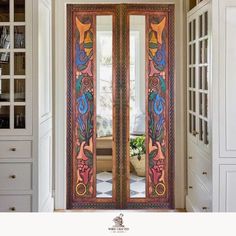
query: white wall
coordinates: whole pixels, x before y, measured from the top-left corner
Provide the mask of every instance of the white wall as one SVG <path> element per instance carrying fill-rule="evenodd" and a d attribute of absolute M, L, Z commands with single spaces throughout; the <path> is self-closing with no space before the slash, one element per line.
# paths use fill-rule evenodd
<path fill-rule="evenodd" d="M 55 134 L 54 132 L 55 144 L 56 171 L 55 176 L 55 209 L 66 209 L 66 9 L 65 7 L 66 3 L 73 3 L 77 4 L 82 3 L 101 3 L 97 0 L 80 1 L 76 0 L 54 0 L 55 7 L 54 11 L 55 17 L 55 24 L 53 28 L 54 29 L 55 45 L 54 61 L 55 65 L 54 69 L 55 105 Z M 186 145 L 185 125 L 186 127 L 185 102 L 185 90 L 186 70 L 185 53 L 184 49 L 185 41 L 184 35 L 185 35 L 185 0 L 160 0 L 156 1 L 147 1 L 147 3 L 175 3 L 175 21 L 176 25 L 175 30 L 175 51 L 176 55 L 175 62 L 175 75 L 176 80 L 175 87 L 175 113 L 176 111 L 175 120 L 175 141 L 176 154 L 175 157 L 175 204 L 176 208 L 185 208 L 185 167 Z M 145 3 L 145 0 L 115 1 L 103 0 L 102 3 Z"/>
<path fill-rule="evenodd" d="M 35 73 L 38 73 L 38 79 L 36 84 L 35 82 L 35 89 L 38 95 L 37 108 L 38 106 L 38 116 L 36 121 L 37 131 L 37 138 L 38 142 L 34 141 L 38 145 L 36 149 L 38 153 L 37 156 L 37 165 L 36 165 L 38 175 L 37 177 L 38 195 L 37 204 L 38 206 L 37 211 L 43 212 L 44 211 L 53 211 L 54 205 L 52 193 L 52 57 L 51 30 L 52 32 L 51 23 L 51 0 L 39 0 L 38 2 L 34 1 L 35 16 L 38 20 L 34 26 L 34 28 L 39 33 L 35 35 L 36 39 L 35 40 L 37 51 L 35 49 L 35 54 L 38 55 L 38 62 Z M 32 95 L 36 98 L 36 93 Z M 33 117 L 37 117 L 35 113 Z"/>

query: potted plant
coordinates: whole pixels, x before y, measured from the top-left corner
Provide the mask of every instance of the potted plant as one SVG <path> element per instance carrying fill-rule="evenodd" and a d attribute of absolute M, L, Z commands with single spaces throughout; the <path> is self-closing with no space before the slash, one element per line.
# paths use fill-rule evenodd
<path fill-rule="evenodd" d="M 130 161 L 132 164 L 138 176 L 145 176 L 145 156 L 146 151 L 145 140 L 145 136 L 137 136 L 139 137 L 131 138 L 130 143 Z"/>

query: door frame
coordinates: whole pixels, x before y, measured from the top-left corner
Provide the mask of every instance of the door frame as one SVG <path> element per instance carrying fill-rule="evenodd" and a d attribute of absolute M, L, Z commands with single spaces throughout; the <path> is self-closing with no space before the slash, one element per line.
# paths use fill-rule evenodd
<path fill-rule="evenodd" d="M 77 1 L 79 0 L 61 0 L 59 1 L 54 1 L 53 34 L 55 45 L 53 54 L 54 58 L 54 63 L 53 67 L 55 68 L 53 75 L 54 80 L 54 116 L 55 120 L 54 125 L 54 140 L 55 184 L 55 209 L 66 209 L 67 188 L 66 155 L 66 80 L 66 67 L 67 63 L 66 52 L 66 40 L 67 36 L 66 31 L 66 4 L 80 4 L 97 3 L 101 2 L 97 0 Z M 176 139 L 175 148 L 175 204 L 176 208 L 185 208 L 185 202 L 186 176 L 185 169 L 186 163 L 185 159 L 186 149 L 186 116 L 185 111 L 186 104 L 185 100 L 186 96 L 185 87 L 186 76 L 185 72 L 186 67 L 185 48 L 185 37 L 184 37 L 186 30 L 184 26 L 186 21 L 185 14 L 185 0 L 170 0 L 166 2 L 165 0 L 153 1 L 147 1 L 147 3 L 163 4 L 175 4 L 175 43 L 176 47 L 175 56 L 175 76 L 176 80 L 175 87 L 175 141 Z M 141 0 L 131 1 L 108 1 L 106 3 L 142 3 L 145 2 Z"/>

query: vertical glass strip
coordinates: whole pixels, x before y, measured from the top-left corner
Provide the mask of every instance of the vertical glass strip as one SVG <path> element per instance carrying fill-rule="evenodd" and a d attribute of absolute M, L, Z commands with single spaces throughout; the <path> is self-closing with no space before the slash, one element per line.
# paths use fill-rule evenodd
<path fill-rule="evenodd" d="M 112 16 L 96 16 L 96 58 L 97 56 L 96 65 L 97 70 L 96 83 L 96 198 L 112 198 L 113 188 L 113 93 L 112 58 L 113 54 L 112 45 L 113 38 L 112 31 Z"/>
<path fill-rule="evenodd" d="M 130 88 L 130 154 L 130 198 L 144 198 L 146 195 L 146 146 L 145 118 L 146 116 L 145 105 L 145 16 L 138 16 L 131 15 L 130 18 L 130 82 L 129 80 Z M 157 50 L 153 47 L 153 53 Z"/>

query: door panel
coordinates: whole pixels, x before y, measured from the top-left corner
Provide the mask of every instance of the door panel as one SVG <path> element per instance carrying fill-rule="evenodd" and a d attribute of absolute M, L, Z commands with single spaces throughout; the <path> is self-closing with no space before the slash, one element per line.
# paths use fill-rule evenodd
<path fill-rule="evenodd" d="M 115 118 L 119 112 L 119 94 L 116 90 L 117 86 L 117 79 L 116 75 L 117 67 L 116 58 L 112 55 L 117 55 L 118 41 L 116 36 L 118 32 L 119 28 L 114 26 L 116 23 L 117 6 L 113 5 L 100 6 L 92 5 L 68 5 L 67 9 L 68 21 L 68 68 L 67 101 L 67 199 L 67 206 L 69 209 L 84 208 L 116 208 L 119 203 L 116 198 L 117 184 L 115 176 L 117 171 L 116 169 L 119 152 L 116 145 L 119 145 L 117 138 L 120 135 L 115 122 Z M 109 122 L 109 135 L 104 135 L 104 126 L 101 130 L 101 128 L 105 122 L 107 128 Z M 101 104 L 110 100 L 106 110 L 101 110 Z M 99 71 L 106 69 L 106 73 Z M 106 95 L 110 98 L 105 101 Z M 105 23 L 109 20 L 108 24 Z"/>
<path fill-rule="evenodd" d="M 128 144 L 125 148 L 126 154 L 123 158 L 123 163 L 127 163 L 126 174 L 128 180 L 126 198 L 124 195 L 124 206 L 128 208 L 174 208 L 174 109 L 174 9 L 173 5 L 128 5 L 125 9 L 125 14 L 126 19 L 123 19 L 129 26 L 124 34 L 131 36 L 127 40 L 130 47 L 128 51 L 130 59 L 126 61 L 130 71 L 126 76 L 127 80 L 126 85 L 127 90 L 123 89 L 123 101 L 129 101 L 128 107 L 126 106 L 126 114 L 123 114 L 123 132 L 127 135 L 125 140 L 124 145 Z M 139 93 L 136 99 L 139 105 L 145 103 L 144 113 L 140 108 L 141 114 L 136 115 L 139 122 L 137 126 L 145 142 L 144 154 L 145 158 L 144 164 L 138 164 L 146 166 L 145 174 L 138 174 L 136 170 L 132 172 L 132 147 L 133 143 L 131 134 L 132 120 L 132 85 L 132 40 L 132 32 L 135 26 L 134 20 L 135 16 L 137 20 L 136 25 L 140 25 L 140 19 L 136 17 L 145 17 L 145 57 L 139 56 L 140 62 L 139 68 L 141 76 L 137 76 L 141 81 L 139 90 L 134 91 Z M 133 173 L 145 183 L 144 187 L 140 182 L 134 184 L 140 186 L 140 189 L 145 187 L 145 191 L 132 198 L 133 191 L 132 186 L 134 182 Z M 142 64 L 145 65 L 145 79 L 142 74 Z M 139 50 L 135 49 L 136 53 L 143 50 L 141 44 Z M 126 118 L 127 114 L 129 123 L 127 125 Z M 143 94 L 143 85 L 145 88 L 145 94 Z M 142 32 L 138 33 L 142 38 Z M 145 133 L 143 133 L 142 129 L 145 129 Z M 124 112 L 125 107 L 121 108 Z"/>
<path fill-rule="evenodd" d="M 130 168 L 130 172 L 128 188 L 128 194 L 131 199 L 144 198 L 146 197 L 146 170 L 145 166 L 146 162 L 146 148 L 145 141 L 146 137 L 145 126 L 145 93 L 146 95 L 145 86 L 145 43 L 146 35 L 145 31 L 146 27 L 146 19 L 144 15 L 129 15 L 130 26 L 129 49 L 130 55 L 129 66 L 130 70 L 129 93 L 129 105 L 130 109 L 129 116 L 129 121 L 130 153 L 129 158 Z"/>
<path fill-rule="evenodd" d="M 151 4 L 139 5 L 126 4 L 112 5 L 85 5 L 68 5 L 68 43 L 67 126 L 67 201 L 69 209 L 78 208 L 173 208 L 174 195 L 173 182 L 174 156 L 174 37 L 174 5 L 155 5 Z M 140 185 L 133 182 L 132 177 L 136 171 L 131 169 L 133 156 L 130 144 L 138 137 L 141 141 L 145 150 L 142 154 L 144 160 L 142 167 L 145 173 L 142 182 L 142 193 L 133 197 L 132 192 L 134 187 Z M 101 128 L 101 123 L 106 123 L 110 133 L 106 136 Z M 134 118 L 141 114 L 142 127 L 136 123 L 136 132 Z M 131 24 L 137 20 L 141 22 L 141 28 Z M 141 129 L 141 133 L 136 133 Z"/>

